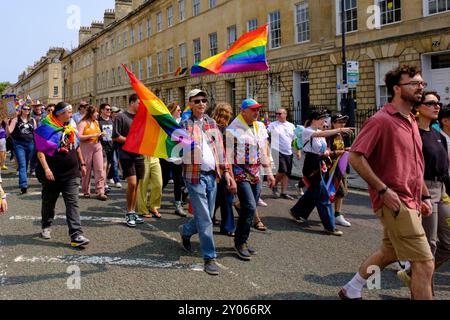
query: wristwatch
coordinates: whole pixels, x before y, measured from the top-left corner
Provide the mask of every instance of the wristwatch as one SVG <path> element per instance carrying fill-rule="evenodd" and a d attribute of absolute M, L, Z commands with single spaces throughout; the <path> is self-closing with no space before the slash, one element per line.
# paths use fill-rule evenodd
<path fill-rule="evenodd" d="M 378 191 L 378 193 L 379 195 L 383 195 L 389 188 L 387 185 L 386 187 Z"/>
<path fill-rule="evenodd" d="M 82 164 L 79 166 L 83 167 L 86 167 L 86 164 Z"/>

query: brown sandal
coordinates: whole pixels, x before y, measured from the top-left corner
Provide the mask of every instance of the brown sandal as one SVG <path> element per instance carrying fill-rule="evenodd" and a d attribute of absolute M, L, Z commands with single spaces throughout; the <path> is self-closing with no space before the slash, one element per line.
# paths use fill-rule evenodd
<path fill-rule="evenodd" d="M 253 227 L 258 230 L 261 231 L 266 231 L 267 229 L 267 227 L 261 222 L 263 221 L 259 221 L 255 223 Z"/>

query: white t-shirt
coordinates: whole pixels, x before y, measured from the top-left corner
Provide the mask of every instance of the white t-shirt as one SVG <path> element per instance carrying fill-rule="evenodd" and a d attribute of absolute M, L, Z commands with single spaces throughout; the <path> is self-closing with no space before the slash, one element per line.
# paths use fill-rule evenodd
<path fill-rule="evenodd" d="M 204 171 L 208 171 L 215 170 L 216 167 L 215 160 L 213 153 L 210 147 L 207 143 L 208 139 L 205 133 L 203 131 L 202 148 L 202 159 L 201 170 Z"/>
<path fill-rule="evenodd" d="M 293 155 L 292 148 L 292 142 L 295 137 L 295 126 L 291 123 L 287 121 L 283 122 L 277 121 L 270 123 L 267 129 L 270 134 L 271 132 L 271 148 L 285 155 Z"/>
<path fill-rule="evenodd" d="M 308 152 L 320 155 L 323 155 L 327 149 L 327 143 L 325 137 L 314 137 L 312 138 L 313 133 L 322 131 L 320 130 L 315 130 L 310 127 L 303 129 L 302 136 L 302 142 L 304 146 L 303 149 L 304 152 Z"/>

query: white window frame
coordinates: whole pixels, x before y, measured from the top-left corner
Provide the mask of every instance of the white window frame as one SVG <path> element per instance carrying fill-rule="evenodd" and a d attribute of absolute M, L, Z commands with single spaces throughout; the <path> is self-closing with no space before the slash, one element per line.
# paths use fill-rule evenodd
<path fill-rule="evenodd" d="M 151 17 L 147 17 L 147 36 L 149 39 L 152 35 L 152 22 Z"/>
<path fill-rule="evenodd" d="M 399 65 L 399 60 L 394 58 L 389 58 L 387 59 L 377 60 L 373 63 L 375 63 L 375 75 L 376 97 L 376 107 L 382 107 L 385 102 L 387 102 L 388 95 L 387 90 L 384 79 L 386 73 L 394 68 Z M 386 101 L 382 101 L 381 89 L 386 87 Z M 381 67 L 383 63 L 386 67 Z M 384 72 L 381 71 L 384 69 Z"/>
<path fill-rule="evenodd" d="M 174 72 L 174 50 L 173 48 L 169 48 L 167 51 L 167 58 L 168 72 L 170 73 Z"/>
<path fill-rule="evenodd" d="M 157 32 L 161 32 L 163 28 L 162 23 L 162 12 L 158 12 L 156 15 L 156 20 Z"/>
<path fill-rule="evenodd" d="M 173 10 L 173 6 L 169 6 L 167 9 L 167 26 L 170 27 L 174 25 L 174 19 Z"/>
<path fill-rule="evenodd" d="M 248 21 L 247 22 L 247 32 L 253 31 L 257 29 L 258 27 L 258 20 L 259 19 L 256 18 L 252 19 Z M 253 23 L 254 23 L 256 22 L 256 23 L 254 26 Z"/>
<path fill-rule="evenodd" d="M 381 6 L 380 2 L 384 1 L 388 1 L 386 0 L 374 0 L 374 5 L 379 7 L 380 9 L 380 15 L 379 19 L 380 23 L 380 26 L 385 26 L 394 24 L 399 23 L 402 21 L 402 0 L 398 0 L 400 1 L 400 20 L 387 23 L 384 23 L 383 25 L 383 21 L 382 19 L 383 13 L 381 10 Z M 388 9 L 386 12 L 386 15 L 389 11 Z M 392 10 L 391 11 L 393 11 L 398 10 L 396 9 Z"/>
<path fill-rule="evenodd" d="M 209 41 L 209 48 L 210 46 L 209 52 L 211 57 L 214 56 L 218 54 L 218 39 L 217 32 L 213 32 L 208 35 Z"/>
<path fill-rule="evenodd" d="M 139 43 L 141 40 L 142 42 L 144 38 L 143 33 L 143 23 L 141 22 L 138 26 L 138 39 Z"/>
<path fill-rule="evenodd" d="M 152 60 L 152 56 L 148 56 L 147 59 L 147 79 L 149 79 L 153 77 L 153 69 Z"/>
<path fill-rule="evenodd" d="M 178 1 L 178 5 L 179 15 L 178 13 L 179 20 L 180 22 L 185 20 L 186 18 L 186 0 L 180 0 Z"/>
<path fill-rule="evenodd" d="M 336 6 L 335 5 L 336 19 L 336 35 L 341 35 L 341 0 L 335 0 Z M 346 35 L 347 34 L 359 31 L 358 30 L 358 3 L 356 2 L 356 25 L 356 29 L 351 31 L 346 31 Z"/>
<path fill-rule="evenodd" d="M 249 98 L 257 100 L 258 98 L 258 92 L 257 94 L 258 84 L 257 77 L 246 78 L 246 97 Z"/>
<path fill-rule="evenodd" d="M 281 74 L 269 74 L 268 77 L 268 82 L 269 104 L 269 111 L 275 111 L 280 108 L 282 107 L 282 91 Z"/>
<path fill-rule="evenodd" d="M 430 7 L 429 5 L 430 1 L 439 1 L 437 0 L 423 0 L 423 15 L 424 17 L 429 16 L 431 16 L 448 12 L 450 11 L 450 8 L 444 11 L 434 13 L 430 14 Z"/>
<path fill-rule="evenodd" d="M 192 0 L 192 3 L 193 17 L 198 16 L 200 13 L 200 0 Z"/>
<path fill-rule="evenodd" d="M 185 68 L 187 65 L 186 47 L 186 43 L 183 43 L 179 45 L 179 63 L 181 68 Z"/>
<path fill-rule="evenodd" d="M 157 72 L 158 76 L 162 75 L 163 73 L 163 54 L 162 52 L 158 52 L 157 55 Z"/>
<path fill-rule="evenodd" d="M 298 3 L 295 6 L 294 14 L 295 28 L 295 43 L 298 43 L 297 44 L 310 42 L 310 34 L 311 28 L 310 23 L 309 4 L 306 0 L 302 2 Z M 307 20 L 303 21 L 299 20 L 299 18 L 302 17 L 301 13 L 299 17 L 299 10 L 302 11 L 302 10 L 306 10 L 306 16 Z M 302 34 L 306 34 L 306 40 L 303 40 L 299 41 L 299 36 L 300 32 Z M 304 24 L 306 24 L 306 30 L 300 30 L 300 27 Z"/>
<path fill-rule="evenodd" d="M 236 25 L 232 25 L 232 26 L 227 27 L 227 48 L 229 48 L 236 42 L 237 38 L 237 27 Z"/>
<path fill-rule="evenodd" d="M 194 64 L 201 62 L 201 39 L 199 38 L 193 40 L 193 55 L 194 61 L 193 59 Z M 196 46 L 198 43 L 198 48 Z M 197 60 L 197 56 L 198 54 L 198 58 Z M 196 50 L 198 49 L 198 51 Z"/>
<path fill-rule="evenodd" d="M 271 11 L 268 15 L 269 33 L 269 49 L 276 49 L 281 47 L 281 14 L 280 10 L 276 10 L 272 12 Z M 277 42 L 278 46 L 274 46 L 274 41 L 273 32 L 275 31 L 278 30 L 279 36 L 279 37 L 275 38 L 279 40 Z M 279 19 L 275 20 L 272 20 L 272 15 L 274 15 L 277 14 Z M 277 22 L 278 20 L 278 26 L 277 24 L 278 29 L 273 29 L 275 23 L 276 24 Z"/>

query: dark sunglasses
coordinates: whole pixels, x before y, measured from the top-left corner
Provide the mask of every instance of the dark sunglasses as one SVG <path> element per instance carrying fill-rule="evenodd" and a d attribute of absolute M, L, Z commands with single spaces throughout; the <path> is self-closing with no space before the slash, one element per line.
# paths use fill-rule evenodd
<path fill-rule="evenodd" d="M 26 111 L 30 111 L 32 109 L 28 108 L 22 108 L 22 110 Z"/>
<path fill-rule="evenodd" d="M 276 113 L 276 115 L 282 115 L 284 113 Z"/>
<path fill-rule="evenodd" d="M 428 106 L 435 106 L 442 107 L 442 104 L 438 102 L 432 101 L 428 101 L 430 102 L 424 102 L 421 104 Z"/>
<path fill-rule="evenodd" d="M 194 104 L 196 104 L 205 103 L 205 104 L 209 101 L 206 99 L 201 99 L 197 100 L 193 100 Z"/>
<path fill-rule="evenodd" d="M 79 107 L 80 109 L 83 108 L 87 108 L 87 105 L 80 105 Z"/>
<path fill-rule="evenodd" d="M 111 111 L 111 109 L 110 108 L 106 108 L 103 110 L 107 111 Z"/>

